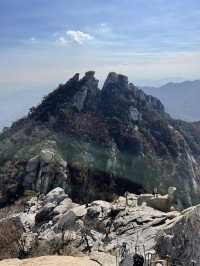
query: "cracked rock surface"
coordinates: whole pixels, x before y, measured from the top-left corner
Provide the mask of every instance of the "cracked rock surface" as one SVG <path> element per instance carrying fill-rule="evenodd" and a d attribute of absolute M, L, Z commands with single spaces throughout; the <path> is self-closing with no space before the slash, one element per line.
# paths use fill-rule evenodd
<path fill-rule="evenodd" d="M 16 214 L 15 216 L 23 227 L 23 231 L 22 235 L 25 241 L 25 250 L 28 256 L 38 256 L 53 255 L 57 254 L 62 255 L 66 255 L 89 254 L 98 258 L 103 261 L 102 254 L 111 254 L 115 256 L 119 253 L 119 249 L 125 241 L 130 252 L 134 252 L 136 244 L 141 249 L 148 251 L 153 251 L 156 243 L 156 237 L 159 231 L 169 224 L 175 217 L 179 217 L 181 214 L 175 211 L 167 213 L 159 211 L 147 206 L 126 206 L 124 197 L 120 197 L 116 202 L 108 202 L 100 200 L 94 201 L 88 204 L 80 205 L 73 203 L 63 189 L 56 188 L 49 192 L 46 196 L 34 197 L 28 202 L 24 212 Z M 12 216 L 5 219 L 8 221 L 14 216 Z M 112 256 L 109 258 L 112 260 Z"/>

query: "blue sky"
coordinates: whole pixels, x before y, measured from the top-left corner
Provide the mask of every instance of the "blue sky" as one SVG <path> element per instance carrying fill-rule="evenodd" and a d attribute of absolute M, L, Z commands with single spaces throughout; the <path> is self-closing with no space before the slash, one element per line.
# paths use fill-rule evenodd
<path fill-rule="evenodd" d="M 76 72 L 82 73 L 91 69 L 96 70 L 96 76 L 102 81 L 109 71 L 113 71 L 127 74 L 130 80 L 140 85 L 159 85 L 169 81 L 174 81 L 200 79 L 200 0 L 194 0 L 75 0 L 0 0 L 0 56 L 1 60 L 0 71 L 0 90 L 11 88 L 15 89 L 24 88 L 43 88 L 52 87 L 61 82 L 65 81 Z"/>

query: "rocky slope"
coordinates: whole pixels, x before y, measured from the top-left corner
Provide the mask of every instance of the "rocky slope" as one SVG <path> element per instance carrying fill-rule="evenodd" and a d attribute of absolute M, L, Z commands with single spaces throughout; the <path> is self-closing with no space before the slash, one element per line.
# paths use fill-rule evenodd
<path fill-rule="evenodd" d="M 120 197 L 113 202 L 108 202 L 99 200 L 82 205 L 75 204 L 61 188 L 56 188 L 48 193 L 46 196 L 34 197 L 26 203 L 25 211 L 10 215 L 5 218 L 0 220 L 0 259 L 14 257 L 12 258 L 19 258 L 60 254 L 61 255 L 70 255 L 77 256 L 89 254 L 91 259 L 101 262 L 103 266 L 116 264 L 116 259 L 120 262 L 122 258 L 122 253 L 121 248 L 125 242 L 127 250 L 130 254 L 134 253 L 136 248 L 139 253 L 143 255 L 151 251 L 155 251 L 156 238 L 157 234 L 175 218 L 180 216 L 180 212 L 162 212 L 156 209 L 149 207 L 144 204 L 138 206 L 139 200 L 138 195 L 130 194 L 126 197 Z"/>
<path fill-rule="evenodd" d="M 0 136 L 0 202 L 2 206 L 10 201 L 11 202 L 28 190 L 46 193 L 55 187 L 59 186 L 63 187 L 73 200 L 80 203 L 84 203 L 97 199 L 112 201 L 116 195 L 121 195 L 128 191 L 139 194 L 145 191 L 151 193 L 154 187 L 158 187 L 160 192 L 165 193 L 170 185 L 178 187 L 178 197 L 179 205 L 187 206 L 199 201 L 200 189 L 200 170 L 199 165 L 200 141 L 197 126 L 173 120 L 165 111 L 161 102 L 157 99 L 146 94 L 129 82 L 127 77 L 110 72 L 101 91 L 98 87 L 98 81 L 94 76 L 94 72 L 90 71 L 82 78 L 77 74 L 65 84 L 61 85 L 46 97 L 39 106 L 31 108 L 28 116 L 14 123 L 11 128 L 6 130 Z"/>
<path fill-rule="evenodd" d="M 87 204 L 81 205 L 74 203 L 64 191 L 62 188 L 56 188 L 48 193 L 46 196 L 33 197 L 27 202 L 24 211 L 9 215 L 6 218 L 0 219 L 0 259 L 13 258 L 22 258 L 51 255 L 72 256 L 77 258 L 64 258 L 49 257 L 30 260 L 16 261 L 17 265 L 35 265 L 46 265 L 49 260 L 55 263 L 67 263 L 71 260 L 71 265 L 94 265 L 111 266 L 121 262 L 119 265 L 130 265 L 125 263 L 126 259 L 132 258 L 135 253 L 142 255 L 147 258 L 149 253 L 154 254 L 152 260 L 166 260 L 168 256 L 171 262 L 177 265 L 191 265 L 192 260 L 196 261 L 195 265 L 200 266 L 199 233 L 199 225 L 200 207 L 199 205 L 180 212 L 175 211 L 163 212 L 148 206 L 141 202 L 141 198 L 146 199 L 150 196 L 146 194 L 138 196 L 133 194 L 128 194 L 124 197 L 120 196 L 113 202 L 108 202 L 100 200 L 94 201 Z M 126 249 L 122 250 L 125 242 Z M 126 254 L 125 261 L 122 253 Z"/>

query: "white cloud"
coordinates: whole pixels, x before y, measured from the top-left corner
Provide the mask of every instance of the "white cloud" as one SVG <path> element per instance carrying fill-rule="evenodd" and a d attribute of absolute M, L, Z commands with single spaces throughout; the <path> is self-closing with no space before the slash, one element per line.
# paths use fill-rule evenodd
<path fill-rule="evenodd" d="M 80 45 L 82 45 L 84 42 L 89 41 L 94 39 L 94 37 L 87 33 L 85 33 L 81 31 L 74 31 L 70 30 L 66 32 L 67 36 L 69 40 L 76 43 Z"/>
<path fill-rule="evenodd" d="M 68 44 L 69 43 L 67 39 L 64 37 L 62 36 L 58 38 L 57 43 L 64 46 Z"/>
<path fill-rule="evenodd" d="M 81 45 L 88 41 L 90 41 L 94 39 L 95 38 L 91 35 L 87 33 L 81 31 L 77 31 L 69 30 L 65 33 L 65 35 L 60 36 L 56 41 L 56 43 L 60 45 L 65 46 L 71 43 L 77 43 L 75 44 Z"/>

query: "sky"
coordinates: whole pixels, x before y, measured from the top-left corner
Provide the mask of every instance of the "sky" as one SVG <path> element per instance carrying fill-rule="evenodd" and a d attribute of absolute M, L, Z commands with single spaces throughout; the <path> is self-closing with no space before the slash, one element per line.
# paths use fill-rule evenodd
<path fill-rule="evenodd" d="M 72 0 L 0 0 L 0 92 L 7 89 L 40 89 L 52 87 L 67 80 L 76 72 L 83 74 L 89 70 L 95 70 L 97 78 L 102 82 L 108 73 L 112 71 L 128 75 L 130 81 L 138 85 L 160 85 L 170 81 L 176 81 L 200 79 L 200 0 L 194 0 Z"/>

